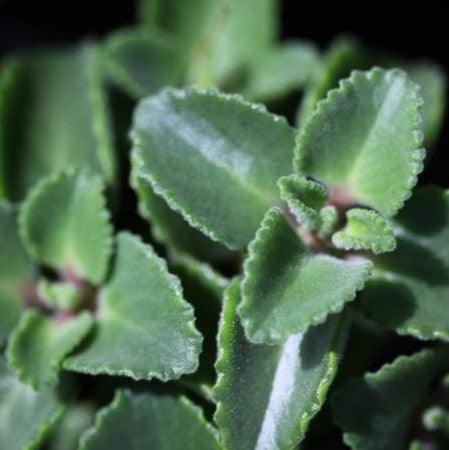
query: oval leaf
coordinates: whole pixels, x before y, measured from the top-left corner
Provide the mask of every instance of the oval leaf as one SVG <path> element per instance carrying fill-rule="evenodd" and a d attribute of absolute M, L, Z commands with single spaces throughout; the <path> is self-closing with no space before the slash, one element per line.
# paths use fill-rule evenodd
<path fill-rule="evenodd" d="M 265 217 L 254 239 L 249 246 L 248 256 L 244 263 L 244 276 L 242 282 L 242 301 L 239 307 L 239 312 L 245 332 L 251 341 L 257 343 L 278 343 L 286 340 L 290 335 L 305 331 L 309 327 L 323 322 L 329 314 L 339 312 L 346 302 L 353 300 L 358 290 L 362 288 L 371 271 L 371 263 L 363 258 L 344 260 L 324 254 L 311 254 L 284 219 L 279 209 L 271 208 Z"/>
<path fill-rule="evenodd" d="M 167 89 L 157 96 L 142 101 L 135 112 L 132 132 L 135 176 L 152 185 L 155 193 L 163 197 L 172 208 L 182 213 L 188 222 L 213 238 L 233 248 L 244 248 L 253 236 L 264 213 L 269 206 L 278 203 L 276 184 L 277 178 L 290 172 L 293 144 L 293 132 L 284 119 L 270 114 L 261 106 L 245 102 L 238 96 L 221 94 L 215 91 L 199 91 L 192 89 L 181 91 Z"/>
<path fill-rule="evenodd" d="M 213 391 L 213 395 L 217 402 L 217 408 L 214 418 L 219 427 L 224 445 L 228 450 L 253 449 L 286 449 L 295 448 L 304 437 L 310 422 L 324 403 L 328 389 L 336 373 L 338 363 L 346 335 L 346 320 L 341 316 L 333 316 L 324 324 L 310 330 L 304 334 L 293 335 L 282 345 L 255 345 L 247 341 L 235 310 L 239 299 L 239 285 L 235 281 L 226 292 L 219 333 L 219 355 L 216 365 L 218 376 L 218 382 Z"/>
<path fill-rule="evenodd" d="M 29 194 L 22 205 L 19 218 L 21 235 L 30 254 L 39 261 L 57 270 L 68 270 L 94 283 L 100 283 L 104 278 L 107 272 L 112 248 L 112 228 L 109 222 L 109 215 L 105 205 L 106 200 L 103 194 L 104 186 L 100 178 L 91 176 L 83 172 L 67 171 L 43 179 Z"/>
<path fill-rule="evenodd" d="M 408 78 L 404 72 L 397 70 L 384 70 L 375 68 L 367 72 L 354 71 L 349 78 L 340 82 L 339 88 L 329 92 L 327 98 L 319 102 L 311 117 L 298 135 L 295 158 L 295 164 L 298 171 L 317 178 L 333 187 L 347 190 L 355 200 L 373 207 L 388 216 L 395 214 L 409 196 L 412 188 L 416 183 L 418 174 L 422 171 L 422 162 L 425 152 L 420 148 L 423 137 L 421 119 L 419 109 L 422 104 L 418 86 Z"/>
<path fill-rule="evenodd" d="M 183 373 L 193 373 L 197 368 L 202 339 L 195 327 L 192 307 L 184 301 L 179 280 L 174 276 L 168 273 L 165 262 L 157 256 L 153 249 L 129 233 L 123 232 L 117 236 L 117 251 L 113 272 L 108 283 L 99 294 L 99 310 L 97 316 L 97 325 L 92 337 L 80 351 L 65 360 L 64 367 L 81 373 L 96 374 L 123 375 L 136 379 L 151 379 L 155 377 L 164 381 L 180 377 Z"/>
<path fill-rule="evenodd" d="M 144 449 L 161 450 L 207 450 L 220 449 L 213 427 L 204 418 L 201 410 L 184 397 L 177 398 L 166 395 L 157 395 L 146 392 L 132 392 L 128 390 L 117 391 L 112 403 L 97 414 L 94 426 L 82 436 L 80 450 L 102 450 L 119 449 L 140 450 Z"/>

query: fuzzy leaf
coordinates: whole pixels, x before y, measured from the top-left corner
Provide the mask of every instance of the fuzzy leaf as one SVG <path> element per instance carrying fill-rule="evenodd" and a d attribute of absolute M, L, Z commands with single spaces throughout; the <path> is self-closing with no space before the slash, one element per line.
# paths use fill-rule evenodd
<path fill-rule="evenodd" d="M 24 290 L 27 279 L 31 271 L 30 263 L 19 236 L 17 228 L 16 211 L 14 207 L 5 201 L 0 201 L 0 306 L 0 346 L 1 348 L 9 332 L 13 327 L 19 318 L 22 301 L 22 291 Z"/>
<path fill-rule="evenodd" d="M 447 249 L 449 238 L 449 192 L 433 186 L 429 186 L 417 190 L 394 221 L 397 249 L 391 254 L 378 256 L 374 260 L 376 269 L 371 280 L 367 284 L 362 296 L 362 306 L 365 313 L 380 324 L 395 329 L 402 334 L 412 335 L 421 339 L 440 339 L 449 342 L 449 322 L 447 312 L 449 308 L 449 253 Z"/>
<path fill-rule="evenodd" d="M 330 89 L 336 88 L 340 79 L 347 78 L 352 70 L 357 69 L 368 69 L 372 63 L 368 57 L 367 53 L 355 39 L 346 37 L 339 37 L 333 41 L 316 70 L 309 86 L 306 91 L 298 112 L 297 122 L 300 126 L 304 125 L 314 109 L 318 101 L 324 98 Z"/>
<path fill-rule="evenodd" d="M 64 410 L 64 406 L 60 402 L 54 388 L 46 388 L 40 391 L 35 391 L 29 386 L 20 382 L 7 368 L 1 359 L 0 361 L 0 448 L 10 450 L 33 450 L 40 447 L 40 445 L 57 422 Z"/>
<path fill-rule="evenodd" d="M 150 379 L 154 377 L 166 381 L 196 371 L 201 345 L 201 336 L 195 328 L 192 307 L 184 301 L 179 280 L 174 276 L 168 273 L 165 262 L 157 256 L 153 249 L 129 233 L 123 232 L 117 236 L 117 251 L 113 272 L 109 281 L 99 294 L 99 306 L 96 329 L 88 343 L 74 355 L 65 360 L 64 367 L 81 373 L 96 374 L 122 375 L 137 379 Z"/>
<path fill-rule="evenodd" d="M 239 307 L 239 314 L 246 334 L 253 343 L 278 343 L 286 340 L 290 335 L 305 331 L 311 326 L 323 322 L 328 315 L 341 311 L 345 303 L 353 300 L 358 290 L 362 288 L 371 271 L 371 263 L 363 258 L 344 260 L 320 253 L 312 255 L 284 219 L 280 210 L 272 207 L 267 213 L 254 239 L 249 246 L 248 256 L 244 263 L 244 276 L 242 282 L 242 301 Z"/>
<path fill-rule="evenodd" d="M 439 431 L 449 436 L 449 411 L 446 409 L 439 406 L 434 406 L 429 408 L 424 412 L 422 421 L 425 428 L 430 431 Z"/>
<path fill-rule="evenodd" d="M 204 337 L 203 346 L 198 370 L 188 378 L 191 380 L 210 386 L 215 382 L 215 373 L 214 364 L 217 351 L 216 340 L 218 324 L 222 303 L 223 293 L 228 284 L 228 280 L 219 275 L 208 265 L 197 261 L 189 256 L 177 253 L 171 255 L 171 266 L 175 272 L 180 278 L 186 300 L 191 303 L 194 309 L 198 329 Z"/>
<path fill-rule="evenodd" d="M 192 89 L 181 91 L 167 89 L 157 96 L 147 99 L 140 103 L 135 113 L 132 131 L 135 176 L 152 185 L 155 193 L 163 197 L 172 208 L 182 213 L 188 222 L 211 237 L 235 249 L 244 248 L 253 236 L 268 206 L 277 203 L 276 181 L 281 176 L 290 172 L 293 144 L 293 132 L 284 119 L 270 114 L 262 106 L 246 103 L 239 96 L 221 94 L 215 91 L 200 91 Z"/>
<path fill-rule="evenodd" d="M 328 205 L 323 207 L 320 211 L 320 225 L 318 231 L 318 236 L 323 239 L 325 239 L 331 235 L 337 223 L 338 219 L 338 213 L 336 208 L 332 205 Z"/>
<path fill-rule="evenodd" d="M 185 397 L 173 397 L 166 395 L 155 395 L 148 392 L 132 392 L 128 390 L 118 390 L 112 403 L 97 414 L 94 426 L 84 434 L 81 440 L 80 450 L 103 450 L 120 449 L 139 450 L 143 449 L 162 450 L 207 450 L 220 449 L 214 429 L 204 418 L 200 408 L 196 407 Z"/>
<path fill-rule="evenodd" d="M 176 86 L 180 84 L 185 67 L 180 62 L 174 41 L 160 34 L 149 32 L 141 28 L 118 30 L 107 38 L 102 49 L 105 68 L 109 76 L 132 97 L 137 99 L 145 95 L 153 94 L 166 85 Z"/>
<path fill-rule="evenodd" d="M 401 450 L 405 448 L 411 425 L 411 414 L 426 392 L 432 382 L 448 364 L 448 353 L 440 350 L 433 350 L 427 349 L 410 356 L 400 356 L 391 364 L 386 364 L 378 371 L 374 373 L 368 373 L 361 379 L 353 381 L 344 386 L 333 398 L 334 419 L 343 430 L 344 442 L 354 450 Z"/>
<path fill-rule="evenodd" d="M 281 199 L 286 202 L 291 212 L 299 223 L 308 229 L 317 229 L 320 225 L 321 221 L 320 210 L 325 204 L 328 198 L 328 193 L 326 188 L 313 180 L 309 180 L 298 174 L 281 177 L 278 181 L 278 185 Z"/>
<path fill-rule="evenodd" d="M 235 254 L 221 244 L 209 238 L 197 229 L 189 225 L 182 215 L 169 207 L 165 201 L 154 193 L 152 187 L 137 176 L 132 176 L 131 183 L 138 196 L 139 202 L 139 214 L 150 222 L 152 234 L 155 240 L 165 245 L 170 252 L 180 252 L 189 254 L 203 261 L 218 262 L 225 261 L 235 257 Z M 133 169 L 132 174 L 133 175 L 138 173 L 138 169 Z"/>
<path fill-rule="evenodd" d="M 29 188 L 35 184 L 41 177 L 70 166 L 84 168 L 96 173 L 103 173 L 110 182 L 114 179 L 115 162 L 112 153 L 108 114 L 106 100 L 103 92 L 97 52 L 95 47 L 90 44 L 64 51 L 52 51 L 28 55 L 18 58 L 14 65 L 12 79 L 6 92 L 0 92 L 6 98 L 0 101 L 5 109 L 0 115 L 0 158 L 4 164 L 2 168 L 6 194 L 11 200 L 22 200 Z"/>
<path fill-rule="evenodd" d="M 91 329 L 93 322 L 91 315 L 87 312 L 83 312 L 77 317 L 65 319 L 50 318 L 30 309 L 23 314 L 19 323 L 11 334 L 7 350 L 8 363 L 22 381 L 29 384 L 38 390 L 47 385 L 54 385 L 57 378 L 62 361 L 78 345 Z"/>
<path fill-rule="evenodd" d="M 224 447 L 230 450 L 251 449 L 281 449 L 294 448 L 304 437 L 310 422 L 324 403 L 328 389 L 335 375 L 346 334 L 346 321 L 341 315 L 331 317 L 327 322 L 312 329 L 305 334 L 291 335 L 283 345 L 254 345 L 247 341 L 236 314 L 236 307 L 239 300 L 239 285 L 234 281 L 226 292 L 219 333 L 219 354 L 216 366 L 218 377 L 218 384 L 214 387 L 213 395 L 217 402 L 217 408 L 214 418 L 219 427 Z"/>
<path fill-rule="evenodd" d="M 410 76 L 420 87 L 420 93 L 424 101 L 421 113 L 423 120 L 423 124 L 425 140 L 425 145 L 431 146 L 436 143 L 443 122 L 446 100 L 446 76 L 440 67 L 433 63 L 423 63 L 406 64 L 404 68 Z"/>
<path fill-rule="evenodd" d="M 347 222 L 344 228 L 333 235 L 332 240 L 333 244 L 338 248 L 348 250 L 370 250 L 376 254 L 393 251 L 396 246 L 393 230 L 389 222 L 375 211 L 358 208 L 353 208 L 346 212 Z"/>
<path fill-rule="evenodd" d="M 48 445 L 48 450 L 79 450 L 79 440 L 84 431 L 85 431 L 93 425 L 95 410 L 91 404 L 82 402 L 68 406 L 61 420 L 52 434 L 51 439 Z"/>
<path fill-rule="evenodd" d="M 73 283 L 59 282 L 51 282 L 44 278 L 39 280 L 37 287 L 37 293 L 40 299 L 52 308 L 58 310 L 75 310 L 80 305 L 81 299 L 76 287 Z"/>
<path fill-rule="evenodd" d="M 327 97 L 319 103 L 307 123 L 300 131 L 297 141 L 295 160 L 296 169 L 302 173 L 315 177 L 332 186 L 347 190 L 355 202 L 361 202 L 373 207 L 388 216 L 394 215 L 410 195 L 412 187 L 416 184 L 417 176 L 422 171 L 422 162 L 425 152 L 420 147 L 423 135 L 419 111 L 422 101 L 418 91 L 418 86 L 410 80 L 404 72 L 397 70 L 386 71 L 378 68 L 366 72 L 354 71 L 349 78 L 340 82 L 339 88 L 329 92 Z"/>
<path fill-rule="evenodd" d="M 317 68 L 319 59 L 318 52 L 315 46 L 309 42 L 291 41 L 269 50 L 267 53 L 261 56 L 252 69 L 248 86 L 242 91 L 245 96 L 254 100 L 267 102 L 281 99 L 292 92 L 305 86 Z"/>
<path fill-rule="evenodd" d="M 65 171 L 45 178 L 32 189 L 22 206 L 19 217 L 20 229 L 24 242 L 30 254 L 39 261 L 55 269 L 64 270 L 69 270 L 94 283 L 100 283 L 104 278 L 107 272 L 112 248 L 112 228 L 109 222 L 109 214 L 106 209 L 103 191 L 104 187 L 100 178 L 91 176 L 79 171 Z"/>

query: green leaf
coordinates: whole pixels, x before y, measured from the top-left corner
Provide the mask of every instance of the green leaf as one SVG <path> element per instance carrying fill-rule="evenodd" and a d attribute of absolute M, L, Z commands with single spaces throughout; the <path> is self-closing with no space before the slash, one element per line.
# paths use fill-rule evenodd
<path fill-rule="evenodd" d="M 44 278 L 39 280 L 37 287 L 37 293 L 40 299 L 41 299 L 52 308 L 58 310 L 74 310 L 80 305 L 81 299 L 77 290 L 73 283 L 61 282 L 51 282 Z"/>
<path fill-rule="evenodd" d="M 149 221 L 151 225 L 152 235 L 156 241 L 166 246 L 169 252 L 180 252 L 189 254 L 203 261 L 218 262 L 229 260 L 236 256 L 234 252 L 232 252 L 221 244 L 209 238 L 197 229 L 189 225 L 182 215 L 170 208 L 165 201 L 155 194 L 151 186 L 136 175 L 139 170 L 132 168 L 131 184 L 138 196 L 139 202 L 139 209 L 140 215 Z"/>
<path fill-rule="evenodd" d="M 396 246 L 393 229 L 389 222 L 377 212 L 360 208 L 353 208 L 346 212 L 347 223 L 343 229 L 335 233 L 332 237 L 333 244 L 338 248 L 348 250 L 370 250 L 376 254 L 393 251 Z"/>
<path fill-rule="evenodd" d="M 281 199 L 286 202 L 291 212 L 299 223 L 309 230 L 313 230 L 319 228 L 321 221 L 320 210 L 325 204 L 328 198 L 328 193 L 326 188 L 313 180 L 309 180 L 301 175 L 297 174 L 281 177 L 278 181 L 279 190 Z"/>
<path fill-rule="evenodd" d="M 321 63 L 316 69 L 314 75 L 310 84 L 306 91 L 298 112 L 297 119 L 297 123 L 302 126 L 307 120 L 313 111 L 318 101 L 324 98 L 329 90 L 337 87 L 339 80 L 348 77 L 351 71 L 355 69 L 368 69 L 372 63 L 368 57 L 367 53 L 355 39 L 350 37 L 339 37 L 332 42 L 321 62 Z"/>
<path fill-rule="evenodd" d="M 30 192 L 21 208 L 19 219 L 22 237 L 29 253 L 37 260 L 57 270 L 69 270 L 94 283 L 100 283 L 106 275 L 112 248 L 112 229 L 103 193 L 104 187 L 102 180 L 98 177 L 91 176 L 82 171 L 73 171 L 69 170 L 48 177 L 40 181 Z"/>
<path fill-rule="evenodd" d="M 36 392 L 29 386 L 20 382 L 7 368 L 1 359 L 0 361 L 0 444 L 2 449 L 13 450 L 33 450 L 40 447 L 40 445 L 57 422 L 64 410 L 64 406 L 60 402 L 54 388 L 46 388 Z"/>
<path fill-rule="evenodd" d="M 82 436 L 80 450 L 101 450 L 120 449 L 139 450 L 143 449 L 162 450 L 205 450 L 220 449 L 214 428 L 204 419 L 201 410 L 184 397 L 172 397 L 168 395 L 157 395 L 146 392 L 132 392 L 128 390 L 118 390 L 112 403 L 97 414 L 94 427 L 89 430 Z"/>
<path fill-rule="evenodd" d="M 328 205 L 323 207 L 320 211 L 320 225 L 318 231 L 318 236 L 322 239 L 327 239 L 331 235 L 334 230 L 338 220 L 338 213 L 336 208 L 332 205 Z"/>
<path fill-rule="evenodd" d="M 51 439 L 48 445 L 48 450 L 79 450 L 79 440 L 82 433 L 92 426 L 94 421 L 95 411 L 94 407 L 88 403 L 77 403 L 68 407 L 61 420 L 52 434 Z"/>
<path fill-rule="evenodd" d="M 190 380 L 211 386 L 215 381 L 215 373 L 214 364 L 217 351 L 216 340 L 219 318 L 222 305 L 222 298 L 224 290 L 227 286 L 229 281 L 218 274 L 208 265 L 197 261 L 189 256 L 176 253 L 171 255 L 171 266 L 175 272 L 180 278 L 186 300 L 193 305 L 198 329 L 204 337 L 203 347 L 200 357 L 199 369 L 189 377 Z"/>
<path fill-rule="evenodd" d="M 439 135 L 443 122 L 446 100 L 446 76 L 440 67 L 434 63 L 426 62 L 414 63 L 406 64 L 404 68 L 410 76 L 420 87 L 420 93 L 424 101 L 421 112 L 423 123 L 425 142 L 425 146 L 432 146 L 436 141 Z"/>
<path fill-rule="evenodd" d="M 0 200 L 0 306 L 0 347 L 2 347 L 10 330 L 12 329 L 19 318 L 22 301 L 22 291 L 24 290 L 27 279 L 31 272 L 31 266 L 19 236 L 17 226 L 16 209 L 6 201 Z"/>
<path fill-rule="evenodd" d="M 380 324 L 394 329 L 402 334 L 412 335 L 421 339 L 440 339 L 449 342 L 449 321 L 447 313 L 449 306 L 449 254 L 447 250 L 449 239 L 449 192 L 434 186 L 417 189 L 393 223 L 398 247 L 392 254 L 378 256 L 374 260 L 376 268 L 362 295 L 362 306 L 365 313 Z"/>
<path fill-rule="evenodd" d="M 47 317 L 36 311 L 30 310 L 24 312 L 18 325 L 11 334 L 8 344 L 7 355 L 9 365 L 23 382 L 29 384 L 38 390 L 47 385 L 54 385 L 64 358 L 75 349 L 92 328 L 93 320 L 89 312 L 84 312 L 76 317 Z"/>
<path fill-rule="evenodd" d="M 307 123 L 300 131 L 297 141 L 295 159 L 296 169 L 303 174 L 315 177 L 335 188 L 347 190 L 354 201 L 371 206 L 388 216 L 394 215 L 410 195 L 412 187 L 416 184 L 417 176 L 422 170 L 422 162 L 425 152 L 420 147 L 423 136 L 419 109 L 422 104 L 417 85 L 410 80 L 404 72 L 397 70 L 384 70 L 375 68 L 367 72 L 354 71 L 349 78 L 340 82 L 339 88 L 329 92 L 327 98 L 319 103 Z"/>
<path fill-rule="evenodd" d="M 114 268 L 109 282 L 99 293 L 97 324 L 89 342 L 74 355 L 65 360 L 64 368 L 84 373 L 93 374 L 123 375 L 136 379 L 151 379 L 155 377 L 164 381 L 180 377 L 183 373 L 193 373 L 197 368 L 202 339 L 195 327 L 192 307 L 184 301 L 179 281 L 175 276 L 168 273 L 165 262 L 157 256 L 152 247 L 143 243 L 136 237 L 123 231 L 117 238 L 117 251 Z"/>
<path fill-rule="evenodd" d="M 401 356 L 392 363 L 384 365 L 380 370 L 374 373 L 367 373 L 363 378 L 351 382 L 344 386 L 333 398 L 334 419 L 343 430 L 344 442 L 354 450 L 401 450 L 405 448 L 409 435 L 413 410 L 421 400 L 432 382 L 448 364 L 448 353 L 443 351 L 426 349 L 411 356 Z"/>
<path fill-rule="evenodd" d="M 423 414 L 423 424 L 426 429 L 430 431 L 439 431 L 449 436 L 449 411 L 446 409 L 438 406 L 434 406 L 427 409 Z"/>
<path fill-rule="evenodd" d="M 214 387 L 213 394 L 217 402 L 217 408 L 214 418 L 220 430 L 224 447 L 230 450 L 236 449 L 281 449 L 294 448 L 304 437 L 310 422 L 325 401 L 328 389 L 336 373 L 338 363 L 346 335 L 347 321 L 340 315 L 331 317 L 326 323 L 314 328 L 303 334 L 292 335 L 283 345 L 254 345 L 247 341 L 236 313 L 236 307 L 239 300 L 239 286 L 237 282 L 233 282 L 226 292 L 219 333 L 219 354 L 216 366 L 218 377 L 218 384 Z"/>
<path fill-rule="evenodd" d="M 107 38 L 102 47 L 102 55 L 106 72 L 110 77 L 132 97 L 137 99 L 145 95 L 153 94 L 166 85 L 176 86 L 181 83 L 184 67 L 179 58 L 178 52 L 173 40 L 161 34 L 151 33 L 141 28 L 132 28 L 116 31 Z"/>
<path fill-rule="evenodd" d="M 266 54 L 262 55 L 252 68 L 247 87 L 242 91 L 245 96 L 254 100 L 266 102 L 282 99 L 287 95 L 305 86 L 317 68 L 319 61 L 319 57 L 317 47 L 309 42 L 291 41 L 269 50 Z"/>
<path fill-rule="evenodd" d="M 0 177 L 4 181 L 7 197 L 13 200 L 21 200 L 29 188 L 35 184 L 41 177 L 70 166 L 81 167 L 93 172 L 104 174 L 110 182 L 114 179 L 115 162 L 110 145 L 111 141 L 106 101 L 103 93 L 96 48 L 90 44 L 63 51 L 50 51 L 18 57 L 14 66 L 12 78 L 8 84 L 7 92 L 0 92 L 5 98 L 0 101 L 4 109 L 0 116 L 0 167 L 4 172 Z"/>
<path fill-rule="evenodd" d="M 244 102 L 239 96 L 222 94 L 215 91 L 201 91 L 190 89 L 183 91 L 167 89 L 157 96 L 147 99 L 140 103 L 135 113 L 132 131 L 134 168 L 134 176 L 151 185 L 155 193 L 163 197 L 172 208 L 182 213 L 188 222 L 208 235 L 234 249 L 244 248 L 253 236 L 266 210 L 270 205 L 278 203 L 276 182 L 279 177 L 291 172 L 291 157 L 294 144 L 293 131 L 284 119 L 270 114 L 261 106 Z"/>
<path fill-rule="evenodd" d="M 244 263 L 244 276 L 242 282 L 242 302 L 239 306 L 239 313 L 246 334 L 251 341 L 257 343 L 278 343 L 286 340 L 290 335 L 305 331 L 311 326 L 324 322 L 327 316 L 341 311 L 346 302 L 352 301 L 370 275 L 372 265 L 368 260 L 361 258 L 346 260 L 320 253 L 314 254 L 309 251 L 283 217 L 280 209 L 272 208 L 268 212 L 248 250 L 248 256 Z"/>

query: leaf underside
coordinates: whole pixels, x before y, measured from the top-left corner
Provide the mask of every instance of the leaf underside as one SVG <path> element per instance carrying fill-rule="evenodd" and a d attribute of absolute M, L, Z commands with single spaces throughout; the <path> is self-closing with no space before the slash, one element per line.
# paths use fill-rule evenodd
<path fill-rule="evenodd" d="M 151 184 L 156 194 L 162 196 L 172 208 L 182 213 L 188 222 L 216 240 L 236 249 L 244 248 L 252 238 L 267 208 L 278 202 L 276 184 L 277 178 L 291 172 L 291 161 L 293 144 L 293 132 L 285 120 L 268 113 L 263 106 L 246 103 L 239 96 L 222 94 L 215 91 L 200 91 L 193 89 L 182 91 L 167 89 L 157 96 L 142 101 L 137 108 L 131 133 L 133 144 L 133 175 Z"/>
<path fill-rule="evenodd" d="M 371 271 L 371 262 L 362 258 L 355 258 L 351 260 L 343 260 L 323 253 L 311 254 L 284 219 L 280 210 L 272 207 L 267 213 L 254 239 L 249 246 L 248 256 L 244 264 L 244 276 L 242 282 L 242 302 L 239 306 L 239 312 L 246 335 L 255 343 L 278 343 L 286 340 L 290 335 L 305 331 L 308 327 L 324 322 L 327 316 L 341 311 L 346 302 L 353 300 L 358 290 L 362 288 Z"/>
<path fill-rule="evenodd" d="M 65 360 L 64 365 L 66 369 L 94 375 L 98 374 L 121 375 L 137 379 L 149 379 L 156 378 L 166 381 L 170 379 L 179 378 L 182 374 L 194 372 L 197 368 L 202 339 L 195 327 L 192 308 L 183 298 L 179 280 L 168 272 L 164 261 L 158 257 L 151 247 L 143 243 L 136 237 L 126 232 L 121 232 L 117 238 L 117 253 L 115 257 L 115 264 L 110 279 L 104 288 L 100 291 L 96 326 L 87 343 L 74 355 Z"/>
<path fill-rule="evenodd" d="M 134 392 L 127 390 L 118 390 L 112 403 L 98 413 L 93 427 L 82 436 L 80 450 L 108 450 L 112 448 L 126 448 L 130 450 L 152 449 L 157 450 L 220 450 L 213 427 L 207 423 L 202 414 L 201 410 L 184 397 L 172 397 L 168 395 L 158 395 L 147 392 Z"/>
<path fill-rule="evenodd" d="M 342 315 L 331 316 L 326 323 L 310 329 L 306 334 L 291 335 L 283 345 L 255 345 L 246 340 L 237 315 L 236 310 L 240 295 L 238 282 L 234 281 L 226 291 L 219 333 L 219 354 L 216 366 L 218 377 L 218 382 L 213 391 L 213 395 L 218 404 L 214 419 L 220 430 L 224 447 L 230 450 L 239 450 L 244 448 L 279 449 L 294 448 L 304 437 L 310 422 L 324 403 L 328 389 L 335 375 L 346 334 L 346 321 Z"/>
<path fill-rule="evenodd" d="M 410 195 L 412 187 L 416 184 L 417 176 L 422 170 L 422 163 L 425 153 L 421 147 L 423 136 L 421 118 L 419 110 L 422 104 L 418 86 L 402 71 L 375 68 L 367 72 L 353 71 L 349 78 L 341 81 L 338 88 L 329 92 L 326 98 L 318 103 L 313 113 L 298 135 L 295 153 L 295 165 L 297 170 L 303 174 L 315 177 L 331 186 L 348 190 L 355 203 L 362 203 L 375 208 L 387 216 L 394 215 Z"/>

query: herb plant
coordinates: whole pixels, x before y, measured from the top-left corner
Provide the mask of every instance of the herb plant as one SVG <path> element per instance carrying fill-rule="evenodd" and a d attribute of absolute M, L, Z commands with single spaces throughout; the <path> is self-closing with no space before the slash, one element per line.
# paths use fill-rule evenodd
<path fill-rule="evenodd" d="M 445 449 L 449 444 L 448 376 L 449 356 L 449 191 L 434 185 L 415 185 L 437 142 L 445 104 L 445 76 L 438 66 L 367 49 L 353 37 L 338 37 L 323 54 L 309 41 L 280 42 L 277 37 L 277 3 L 273 0 L 208 0 L 179 1 L 143 0 L 140 6 L 140 25 L 71 48 L 35 49 L 5 58 L 0 73 L 0 419 L 0 449 L 98 450 L 125 449 L 260 450 L 350 448 L 358 450 Z M 291 114 L 291 104 L 298 105 L 296 117 Z"/>

